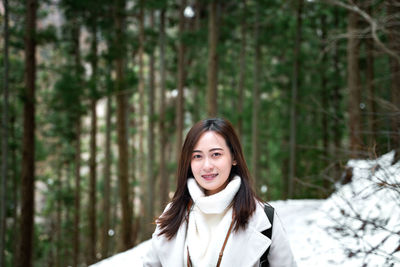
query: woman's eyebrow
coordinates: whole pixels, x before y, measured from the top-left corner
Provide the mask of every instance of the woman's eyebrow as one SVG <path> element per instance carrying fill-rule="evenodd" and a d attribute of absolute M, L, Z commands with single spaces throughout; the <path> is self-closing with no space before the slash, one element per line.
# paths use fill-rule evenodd
<path fill-rule="evenodd" d="M 213 148 L 209 150 L 210 152 L 214 151 L 218 151 L 217 150 L 219 151 L 220 150 L 224 151 L 223 150 L 222 148 Z"/>
<path fill-rule="evenodd" d="M 209 150 L 209 152 L 216 151 L 223 151 L 223 149 L 221 148 L 213 148 Z M 199 150 L 193 150 L 192 154 L 193 153 L 203 153 L 203 151 Z"/>

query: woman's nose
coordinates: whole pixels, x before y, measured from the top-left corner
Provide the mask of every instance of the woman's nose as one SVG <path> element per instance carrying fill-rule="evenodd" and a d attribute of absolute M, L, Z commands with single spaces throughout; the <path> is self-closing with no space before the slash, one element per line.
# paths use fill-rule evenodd
<path fill-rule="evenodd" d="M 204 161 L 203 169 L 206 171 L 209 171 L 213 169 L 213 165 L 211 161 L 207 156 Z"/>

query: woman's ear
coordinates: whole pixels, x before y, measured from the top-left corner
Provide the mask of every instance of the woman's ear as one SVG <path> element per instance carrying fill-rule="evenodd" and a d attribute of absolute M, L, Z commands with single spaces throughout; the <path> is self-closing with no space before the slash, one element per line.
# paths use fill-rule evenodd
<path fill-rule="evenodd" d="M 232 165 L 234 166 L 238 165 L 237 164 L 236 160 L 233 160 Z"/>

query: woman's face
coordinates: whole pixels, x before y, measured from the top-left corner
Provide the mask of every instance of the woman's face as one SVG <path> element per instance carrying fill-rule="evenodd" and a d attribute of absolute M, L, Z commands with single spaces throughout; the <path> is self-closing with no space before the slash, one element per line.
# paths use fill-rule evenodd
<path fill-rule="evenodd" d="M 236 165 L 229 148 L 226 143 L 225 139 L 220 135 L 213 131 L 207 131 L 201 135 L 192 152 L 191 165 L 191 169 L 195 179 L 200 186 L 204 189 L 206 195 L 212 195 L 224 189 L 227 184 L 232 165 Z"/>

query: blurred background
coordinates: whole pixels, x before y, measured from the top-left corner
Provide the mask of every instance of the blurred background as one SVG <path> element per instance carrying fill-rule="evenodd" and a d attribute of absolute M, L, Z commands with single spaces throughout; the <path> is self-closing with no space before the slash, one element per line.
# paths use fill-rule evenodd
<path fill-rule="evenodd" d="M 162 211 L 175 191 L 177 159 L 185 134 L 196 121 L 209 117 L 224 117 L 233 123 L 241 139 L 257 193 L 266 201 L 293 199 L 325 199 L 334 192 L 337 184 L 352 181 L 352 168 L 345 164 L 350 159 L 374 159 L 393 150 L 392 164 L 400 158 L 400 6 L 397 0 L 323 0 L 319 1 L 307 0 L 84 0 L 3 0 L 0 6 L 1 34 L 1 147 L 0 266 L 85 266 L 131 248 L 150 237 L 154 229 L 153 221 Z M 389 184 L 398 194 L 400 181 L 395 182 Z"/>

